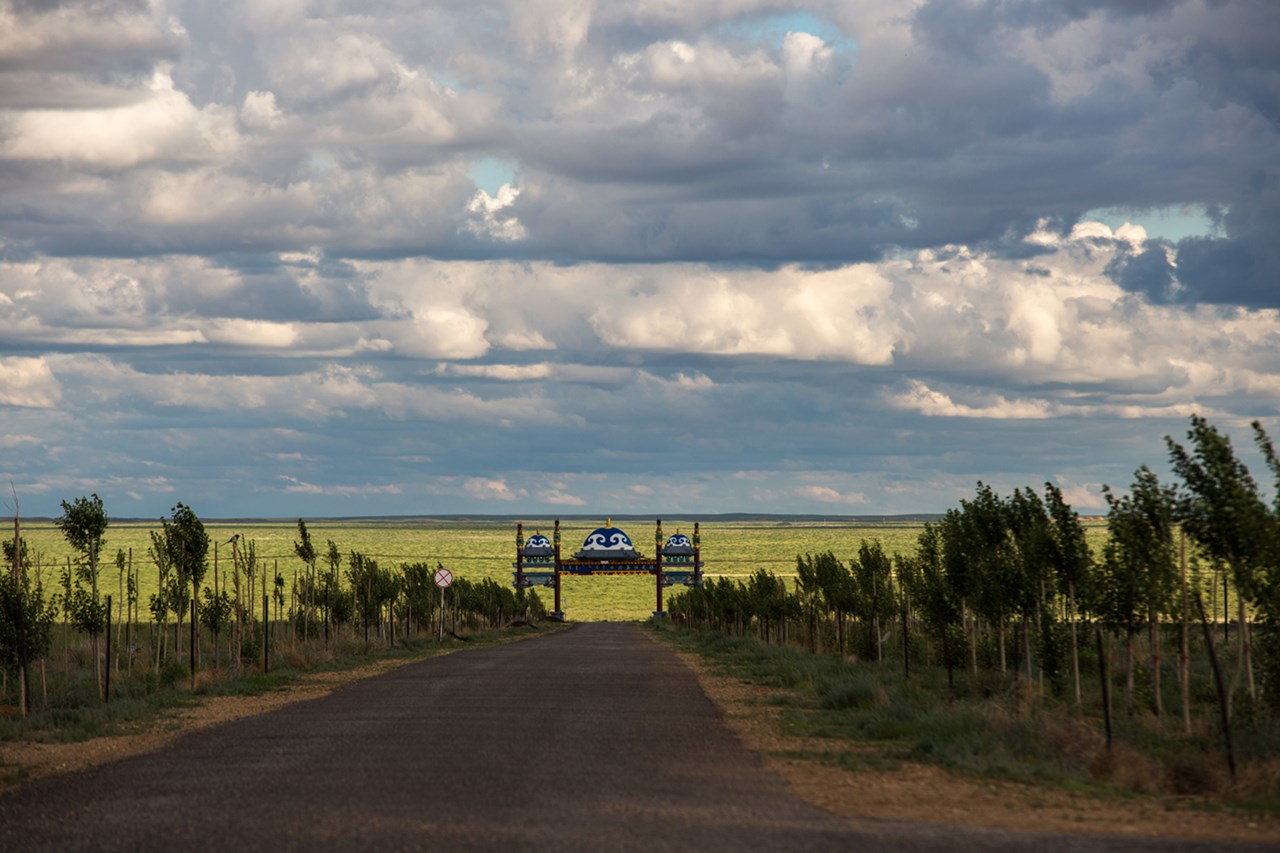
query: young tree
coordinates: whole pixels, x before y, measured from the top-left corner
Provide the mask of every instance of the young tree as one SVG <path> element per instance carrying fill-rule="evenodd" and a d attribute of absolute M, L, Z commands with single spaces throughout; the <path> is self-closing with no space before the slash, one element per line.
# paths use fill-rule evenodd
<path fill-rule="evenodd" d="M 961 501 L 958 529 L 959 535 L 952 539 L 945 538 L 948 528 L 944 526 L 944 556 L 950 574 L 954 566 L 966 564 L 964 583 L 965 594 L 974 612 L 996 626 L 999 646 L 1000 669 L 1003 674 L 1007 669 L 1005 634 L 1010 616 L 1015 613 L 1026 613 L 1034 609 L 1034 600 L 1012 538 L 1005 504 L 989 485 L 979 482 L 973 501 Z M 964 555 L 956 555 L 956 549 L 964 549 Z"/>
<path fill-rule="evenodd" d="M 954 692 L 954 669 L 961 659 L 961 652 L 954 641 L 962 628 L 963 614 L 960 595 L 947 573 L 943 557 L 944 545 L 943 533 L 940 526 L 927 524 L 918 538 L 916 556 L 910 559 L 911 565 L 902 574 L 911 583 L 906 591 L 918 609 L 930 632 L 941 644 L 943 663 L 947 670 L 949 691 Z"/>
<path fill-rule="evenodd" d="M 1076 512 L 1065 501 L 1061 490 L 1053 484 L 1045 482 L 1046 504 L 1051 522 L 1051 547 L 1049 553 L 1050 564 L 1059 585 L 1065 591 L 1071 638 L 1072 669 L 1075 703 L 1078 709 L 1082 701 L 1080 676 L 1077 625 L 1077 596 L 1089 594 L 1087 588 L 1093 563 L 1093 558 L 1086 540 L 1084 528 Z"/>
<path fill-rule="evenodd" d="M 877 540 L 869 542 L 863 538 L 860 543 L 858 558 L 850 563 L 851 580 L 853 592 L 852 599 L 858 615 L 872 634 L 877 662 L 883 662 L 881 619 L 892 619 L 896 610 L 896 599 L 892 575 L 892 560 L 884 553 L 881 543 Z"/>
<path fill-rule="evenodd" d="M 1145 618 L 1150 630 L 1153 689 L 1157 719 L 1161 717 L 1159 620 L 1161 615 L 1170 612 L 1178 579 L 1175 541 L 1173 534 L 1177 493 L 1175 488 L 1162 486 L 1153 472 L 1144 465 L 1138 469 L 1129 495 L 1120 498 L 1104 485 L 1104 494 L 1110 507 L 1108 522 L 1110 537 L 1105 553 L 1099 613 L 1126 632 L 1127 693 L 1131 708 L 1133 701 L 1133 637 Z"/>
<path fill-rule="evenodd" d="M 229 595 L 224 591 L 217 591 L 205 586 L 202 592 L 203 601 L 199 606 L 199 617 L 203 626 L 213 634 L 214 646 L 215 668 L 220 654 L 220 635 L 230 624 L 233 611 L 233 604 Z"/>
<path fill-rule="evenodd" d="M 310 619 L 315 603 L 314 599 L 315 589 L 315 571 L 317 559 L 317 553 L 305 523 L 303 519 L 299 518 L 297 524 L 300 539 L 294 542 L 294 554 L 303 562 L 305 569 L 303 588 L 304 607 L 303 630 L 303 640 L 308 639 L 310 631 Z"/>
<path fill-rule="evenodd" d="M 829 551 L 815 556 L 813 563 L 813 573 L 827 610 L 831 611 L 834 621 L 837 651 L 842 660 L 846 652 L 844 625 L 845 616 L 853 610 L 853 592 L 850 573 L 846 566 Z"/>
<path fill-rule="evenodd" d="M 167 562 L 170 568 L 168 604 L 175 610 L 180 637 L 184 617 L 191 606 L 191 602 L 196 595 L 206 572 L 209 538 L 201 521 L 189 507 L 180 502 L 172 509 L 170 519 L 161 519 L 162 527 L 161 545 L 166 551 Z"/>
<path fill-rule="evenodd" d="M 61 501 L 63 513 L 55 522 L 72 548 L 77 552 L 74 584 L 64 580 L 65 596 L 64 607 L 71 622 L 77 628 L 90 634 L 95 662 L 95 676 L 98 684 L 102 683 L 101 661 L 99 657 L 99 636 L 104 629 L 108 615 L 99 598 L 98 581 L 100 555 L 105 544 L 105 533 L 109 523 L 102 499 L 95 493 L 88 497 L 80 497 L 71 502 Z M 86 591 L 80 584 L 89 584 Z"/>
<path fill-rule="evenodd" d="M 1264 688 L 1271 703 L 1280 708 L 1280 458 L 1273 443 L 1260 422 L 1254 421 L 1252 425 L 1256 444 L 1273 476 L 1274 488 L 1269 536 L 1271 556 L 1261 582 L 1258 586 L 1259 595 L 1256 605 L 1263 617 L 1259 625 L 1262 642 L 1258 645 L 1262 661 L 1264 676 Z"/>
<path fill-rule="evenodd" d="M 8 672 L 14 672 L 19 680 L 20 713 L 25 717 L 32 709 L 29 673 L 31 664 L 47 655 L 52 642 L 52 626 L 57 614 L 56 604 L 45 596 L 44 589 L 38 578 L 33 582 L 26 541 L 20 537 L 16 541 L 21 544 L 16 548 L 12 539 L 3 542 L 4 556 L 14 567 L 13 572 L 0 572 L 0 666 Z"/>
<path fill-rule="evenodd" d="M 1175 472 L 1184 480 L 1187 489 L 1178 505 L 1178 516 L 1187 532 L 1213 558 L 1229 567 L 1236 586 L 1239 607 L 1241 655 L 1240 661 L 1251 697 L 1256 699 L 1245 601 L 1264 609 L 1268 616 L 1280 615 L 1280 594 L 1274 591 L 1275 561 L 1277 546 L 1277 521 L 1261 498 L 1258 488 L 1248 470 L 1236 457 L 1229 438 L 1198 415 L 1193 415 L 1188 435 L 1191 445 L 1190 452 L 1170 437 L 1165 438 Z M 1260 426 L 1255 426 L 1264 454 L 1270 444 Z"/>
<path fill-rule="evenodd" d="M 976 617 L 967 603 L 975 599 L 981 570 L 978 554 L 979 545 L 971 518 L 959 509 L 952 508 L 948 510 L 936 527 L 935 536 L 940 564 L 939 570 L 957 599 L 963 633 L 967 637 L 972 672 L 976 675 L 978 670 L 977 635 L 978 629 Z M 1001 627 L 1000 664 L 1003 673 L 1005 664 L 1003 635 Z"/>
<path fill-rule="evenodd" d="M 1050 520 L 1043 503 L 1035 492 L 1029 489 L 1016 489 L 1005 505 L 1006 516 L 1010 531 L 1017 568 L 1013 576 L 1021 579 L 1019 608 L 1022 617 L 1024 654 L 1028 683 L 1033 682 L 1032 657 L 1029 625 L 1034 617 L 1040 641 L 1039 648 L 1042 673 L 1048 670 L 1051 678 L 1057 679 L 1060 675 L 1056 653 L 1057 645 L 1052 634 L 1052 618 L 1046 627 L 1045 612 L 1053 592 L 1052 583 L 1053 578 L 1049 571 L 1053 544 Z"/>
<path fill-rule="evenodd" d="M 171 581 L 170 553 L 164 532 L 152 530 L 150 533 L 151 545 L 148 549 L 149 555 L 157 567 L 157 592 L 149 597 L 149 608 L 155 628 L 155 642 L 154 667 L 158 675 L 161 661 L 164 656 L 167 620 L 170 609 L 170 597 L 173 586 Z"/>
<path fill-rule="evenodd" d="M 807 554 L 797 556 L 796 570 L 797 576 L 797 594 L 806 617 L 809 652 L 817 654 L 818 623 L 817 614 L 821 592 L 813 557 Z M 692 597 L 700 602 L 704 596 L 704 588 L 694 587 L 689 590 L 696 594 Z"/>

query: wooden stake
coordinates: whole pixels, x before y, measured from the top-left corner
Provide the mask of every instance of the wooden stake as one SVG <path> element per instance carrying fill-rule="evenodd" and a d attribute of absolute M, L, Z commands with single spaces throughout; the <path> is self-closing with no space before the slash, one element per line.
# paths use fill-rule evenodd
<path fill-rule="evenodd" d="M 1097 648 L 1104 714 L 1106 737 L 1106 747 L 1109 754 L 1112 748 L 1112 727 L 1110 694 L 1106 652 L 1104 647 L 1101 626 L 1095 626 Z"/>
<path fill-rule="evenodd" d="M 1231 734 L 1229 706 L 1227 694 L 1224 688 L 1221 672 L 1214 647 L 1212 635 L 1204 609 L 1201 597 L 1197 590 L 1196 597 L 1211 667 L 1219 700 L 1221 725 L 1230 776 L 1234 783 L 1236 776 L 1236 766 Z"/>
<path fill-rule="evenodd" d="M 112 627 L 109 617 L 106 624 L 105 651 L 108 661 L 110 660 L 112 652 Z M 103 698 L 104 704 L 110 701 L 110 689 L 111 667 L 108 665 L 105 669 L 105 676 Z M 110 613 L 112 602 L 112 598 L 109 594 L 106 600 L 107 612 Z"/>
<path fill-rule="evenodd" d="M 1180 651 L 1181 699 L 1184 733 L 1190 735 L 1191 728 L 1189 677 L 1189 608 L 1185 532 L 1179 527 L 1181 600 Z"/>

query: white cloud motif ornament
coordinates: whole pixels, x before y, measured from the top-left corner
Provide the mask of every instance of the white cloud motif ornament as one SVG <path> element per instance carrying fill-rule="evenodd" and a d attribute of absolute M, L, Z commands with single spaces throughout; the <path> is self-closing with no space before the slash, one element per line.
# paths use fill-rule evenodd
<path fill-rule="evenodd" d="M 627 534 L 620 529 L 612 526 L 611 521 L 607 521 L 605 527 L 598 528 L 587 537 L 581 549 L 576 555 L 576 559 L 599 560 L 639 559 L 640 555 L 636 550 Z"/>

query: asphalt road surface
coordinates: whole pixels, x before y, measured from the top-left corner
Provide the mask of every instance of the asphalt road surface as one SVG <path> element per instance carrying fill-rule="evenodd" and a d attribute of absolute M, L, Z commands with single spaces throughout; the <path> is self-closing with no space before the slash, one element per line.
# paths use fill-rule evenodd
<path fill-rule="evenodd" d="M 730 733 L 686 666 L 634 624 L 586 624 L 544 637 L 435 658 L 337 689 L 332 695 L 182 737 L 163 750 L 62 777 L 48 778 L 0 796 L 0 851 L 55 850 L 606 850 L 773 851 L 832 850 L 1242 850 L 1239 844 L 1194 844 L 959 829 L 924 823 L 841 820 L 797 799 Z"/>

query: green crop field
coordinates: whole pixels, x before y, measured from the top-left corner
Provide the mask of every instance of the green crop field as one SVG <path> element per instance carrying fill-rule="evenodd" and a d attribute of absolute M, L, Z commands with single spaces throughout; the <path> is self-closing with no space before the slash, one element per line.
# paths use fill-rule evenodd
<path fill-rule="evenodd" d="M 316 549 L 323 555 L 331 539 L 345 559 L 353 550 L 377 560 L 383 568 L 416 562 L 442 563 L 461 577 L 477 581 L 487 578 L 510 584 L 515 544 L 515 525 L 507 522 L 331 521 L 321 519 L 306 522 Z M 708 576 L 744 577 L 762 568 L 783 576 L 793 574 L 797 555 L 831 551 L 844 562 L 856 555 L 861 540 L 879 540 L 887 553 L 913 554 L 921 525 L 734 521 L 701 525 L 702 553 Z M 564 576 L 562 583 L 562 604 L 569 619 L 585 621 L 644 619 L 654 608 L 653 580 L 642 576 L 590 577 Z M 209 580 L 215 559 L 222 571 L 230 565 L 230 536 L 240 533 L 242 544 L 251 541 L 268 572 L 277 569 L 289 584 L 302 565 L 293 552 L 297 525 L 278 522 L 207 523 L 211 543 Z M 99 590 L 119 597 L 120 577 L 115 567 L 115 555 L 122 549 L 140 575 L 140 602 L 143 609 L 156 586 L 155 567 L 148 554 L 153 523 L 114 523 L 107 529 Z M 22 533 L 33 556 L 38 558 L 46 584 L 56 583 L 58 567 L 74 554 L 53 523 L 24 524 Z M 576 550 L 598 523 L 578 521 L 562 525 L 562 544 L 566 556 Z M 628 522 L 622 525 L 640 552 L 653 553 L 654 526 L 652 522 Z M 693 523 L 667 520 L 663 525 L 663 534 L 692 533 Z M 539 530 L 550 535 L 554 523 L 534 520 L 523 525 L 526 537 Z M 1105 526 L 1090 527 L 1096 549 L 1105 535 Z M 551 589 L 538 589 L 546 605 L 551 605 Z"/>

